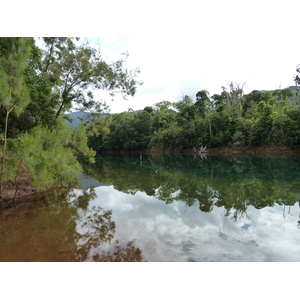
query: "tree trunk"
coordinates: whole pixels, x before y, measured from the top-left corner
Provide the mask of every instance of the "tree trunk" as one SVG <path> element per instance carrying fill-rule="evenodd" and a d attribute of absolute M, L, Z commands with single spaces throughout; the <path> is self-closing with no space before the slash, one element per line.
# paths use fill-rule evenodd
<path fill-rule="evenodd" d="M 1 172 L 0 190 L 0 199 L 2 199 L 3 186 L 4 170 L 4 165 L 6 153 L 7 134 L 8 120 L 9 111 L 7 108 L 5 123 L 5 129 L 3 139 L 2 159 Z"/>
<path fill-rule="evenodd" d="M 49 72 L 48 71 L 48 70 L 51 60 L 54 49 L 54 42 L 55 40 L 53 39 L 51 46 L 49 55 L 47 63 L 46 62 L 45 73 Z"/>
<path fill-rule="evenodd" d="M 16 173 L 14 183 L 15 187 L 15 191 L 14 196 L 12 201 L 13 203 L 13 207 L 15 203 L 15 199 L 19 188 L 18 181 L 19 172 L 20 172 L 21 163 L 20 161 L 17 172 Z"/>
<path fill-rule="evenodd" d="M 2 159 L 1 171 L 0 188 L 0 199 L 2 199 L 3 187 L 4 169 L 6 152 L 7 142 L 8 121 L 8 118 L 10 113 L 18 104 L 19 103 L 15 103 L 9 110 L 7 107 L 5 123 L 5 127 L 3 141 Z"/>

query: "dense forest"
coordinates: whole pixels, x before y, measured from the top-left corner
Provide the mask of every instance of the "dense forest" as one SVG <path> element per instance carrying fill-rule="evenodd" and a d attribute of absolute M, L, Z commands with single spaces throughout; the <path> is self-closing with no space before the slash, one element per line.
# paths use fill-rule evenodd
<path fill-rule="evenodd" d="M 77 38 L 51 37 L 37 39 L 24 37 L 0 37 L 0 204 L 7 196 L 4 191 L 10 185 L 14 191 L 9 197 L 14 198 L 18 192 L 20 179 L 25 177 L 32 186 L 42 190 L 48 187 L 72 182 L 81 169 L 80 161 L 93 161 L 96 152 L 109 151 L 182 151 L 189 149 L 228 147 L 237 147 L 248 148 L 270 146 L 282 146 L 295 149 L 300 146 L 300 105 L 297 88 L 295 93 L 290 89 L 283 89 L 265 92 L 255 90 L 245 96 L 243 89 L 243 84 L 229 83 L 227 87 L 221 87 L 222 93 L 210 96 L 209 91 L 201 90 L 193 98 L 184 95 L 180 101 L 172 102 L 165 100 L 137 112 L 130 111 L 111 115 L 105 103 L 95 99 L 94 94 L 95 90 L 109 90 L 111 97 L 120 92 L 126 100 L 127 95 L 134 96 L 138 87 L 142 82 L 138 80 L 139 69 L 128 70 L 127 63 L 128 53 L 123 54 L 119 60 L 109 63 L 102 58 L 100 50 L 92 46 L 88 41 Z M 72 108 L 86 113 L 79 127 L 67 126 L 66 119 Z M 300 84 L 299 76 L 295 76 L 296 85 Z"/>
<path fill-rule="evenodd" d="M 98 128 L 98 132 L 90 135 L 89 144 L 96 152 L 115 150 L 127 150 L 175 151 L 179 152 L 189 149 L 199 150 L 207 147 L 211 148 L 230 147 L 249 148 L 278 146 L 279 147 L 296 148 L 300 146 L 300 114 L 297 90 L 290 88 L 271 91 L 261 91 L 255 90 L 244 96 L 243 85 L 231 83 L 226 87 L 222 87 L 222 93 L 211 96 L 204 90 L 198 91 L 194 100 L 188 96 L 184 96 L 181 101 L 174 102 L 162 101 L 151 107 L 145 107 L 142 111 L 136 112 L 131 111 L 110 115 L 104 115 Z"/>

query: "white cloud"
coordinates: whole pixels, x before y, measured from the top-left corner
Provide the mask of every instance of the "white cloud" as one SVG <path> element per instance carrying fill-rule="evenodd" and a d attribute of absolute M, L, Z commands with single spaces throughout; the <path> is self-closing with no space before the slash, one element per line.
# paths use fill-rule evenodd
<path fill-rule="evenodd" d="M 225 86 L 231 81 L 242 83 L 246 82 L 245 87 L 245 92 L 250 92 L 255 89 L 271 89 L 284 88 L 294 84 L 293 79 L 296 65 L 300 62 L 297 39 L 293 30 L 293 24 L 289 21 L 293 16 L 285 18 L 286 10 L 274 12 L 272 3 L 272 11 L 268 6 L 262 7 L 246 7 L 236 15 L 227 12 L 224 17 L 218 9 L 213 22 L 199 14 L 199 27 L 184 35 L 150 35 L 139 37 L 131 37 L 126 40 L 113 40 L 111 44 L 105 42 L 105 47 L 112 48 L 120 53 L 129 50 L 129 67 L 139 67 L 141 71 L 140 78 L 144 81 L 144 85 L 138 88 L 136 96 L 127 102 L 119 101 L 112 105 L 112 112 L 127 110 L 130 106 L 134 109 L 139 109 L 163 100 L 176 101 L 180 99 L 182 93 L 193 96 L 201 89 L 206 89 L 212 94 L 221 92 L 221 86 Z M 206 27 L 202 25 L 207 21 Z M 246 10 L 252 8 L 250 12 Z"/>
<path fill-rule="evenodd" d="M 183 93 L 192 96 L 200 89 L 206 89 L 212 94 L 221 92 L 221 86 L 225 86 L 231 81 L 246 82 L 245 92 L 250 92 L 254 89 L 270 89 L 283 88 L 294 84 L 293 79 L 296 65 L 300 63 L 298 33 L 298 2 L 293 0 L 279 1 L 251 1 L 229 0 L 191 1 L 187 0 L 174 2 L 162 1 L 152 1 L 148 3 L 137 1 L 110 1 L 90 11 L 85 17 L 82 13 L 82 7 L 75 8 L 75 14 L 70 14 L 71 20 L 63 19 L 64 23 L 70 26 L 59 26 L 60 19 L 56 18 L 57 28 L 51 21 L 48 25 L 54 34 L 62 36 L 98 36 L 103 54 L 112 60 L 118 59 L 123 51 L 129 51 L 129 68 L 139 67 L 141 71 L 140 78 L 145 83 L 138 90 L 135 96 L 127 101 L 119 100 L 109 103 L 113 112 L 128 110 L 128 108 L 139 109 L 163 100 L 176 101 L 180 99 Z M 32 36 L 41 35 L 41 26 L 35 26 L 39 31 Z M 26 20 L 35 20 L 26 16 Z M 25 35 L 33 35 L 25 31 Z"/>
<path fill-rule="evenodd" d="M 112 220 L 116 222 L 116 232 L 114 238 L 122 242 L 134 241 L 135 246 L 141 247 L 144 260 L 153 261 L 283 261 L 298 261 L 300 246 L 295 239 L 298 235 L 297 222 L 297 216 L 288 215 L 284 219 L 281 206 L 267 207 L 259 210 L 249 205 L 247 212 L 251 220 L 245 217 L 234 222 L 230 216 L 226 218 L 224 207 L 214 207 L 211 213 L 200 212 L 197 205 L 187 208 L 184 202 L 176 202 L 169 204 L 149 196 L 142 192 L 138 192 L 134 195 L 126 194 L 115 190 L 112 186 L 108 187 L 96 187 L 97 198 L 90 202 L 90 206 L 99 205 L 104 209 L 112 209 Z M 290 209 L 293 214 L 299 210 L 297 204 Z"/>

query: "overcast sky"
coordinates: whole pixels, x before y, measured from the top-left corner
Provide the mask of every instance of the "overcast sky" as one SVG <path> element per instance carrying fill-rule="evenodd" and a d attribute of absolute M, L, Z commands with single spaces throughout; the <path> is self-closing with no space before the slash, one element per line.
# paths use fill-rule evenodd
<path fill-rule="evenodd" d="M 117 99 L 113 102 L 107 100 L 112 112 L 126 111 L 130 108 L 140 109 L 164 100 L 179 101 L 184 94 L 193 97 L 200 90 L 205 88 L 211 95 L 222 92 L 221 86 L 227 86 L 229 82 L 245 83 L 244 92 L 248 93 L 255 89 L 262 90 L 284 88 L 294 84 L 293 79 L 296 67 L 300 63 L 299 30 L 299 2 L 294 0 L 277 1 L 259 0 L 247 0 L 171 1 L 155 0 L 149 2 L 132 0 L 122 1 L 118 0 L 102 1 L 96 7 L 94 2 L 87 0 L 81 6 L 69 5 L 68 1 L 53 1 L 53 5 L 47 7 L 47 15 L 44 9 L 39 13 L 35 10 L 24 15 L 24 10 L 29 8 L 32 1 L 27 2 L 19 2 L 18 11 L 14 10 L 14 16 L 22 26 L 12 26 L 10 14 L 4 14 L 2 19 L 3 27 L 14 35 L 24 34 L 28 36 L 66 36 L 97 37 L 103 54 L 110 60 L 119 59 L 122 52 L 129 51 L 129 68 L 140 68 L 139 79 L 145 83 L 138 88 L 135 96 L 127 100 Z M 8 10 L 14 9 L 15 1 L 6 4 Z M 86 11 L 85 7 L 94 7 Z"/>
<path fill-rule="evenodd" d="M 204 31 L 197 36 L 167 36 L 116 38 L 100 38 L 99 40 L 103 55 L 107 55 L 108 58 L 118 58 L 122 52 L 129 51 L 129 68 L 139 67 L 141 72 L 138 77 L 145 83 L 138 87 L 136 95 L 125 101 L 118 99 L 113 102 L 107 101 L 113 112 L 121 112 L 130 108 L 137 109 L 142 109 L 146 106 L 150 106 L 162 100 L 177 101 L 181 99 L 184 94 L 193 97 L 200 90 L 205 88 L 211 95 L 222 92 L 221 86 L 227 86 L 230 81 L 241 84 L 245 83 L 243 90 L 247 93 L 255 89 L 264 90 L 283 88 L 294 85 L 293 78 L 297 64 L 300 63 L 300 52 L 298 47 L 293 47 L 292 42 L 298 39 L 292 35 L 292 31 L 286 31 L 283 37 L 273 35 L 260 30 L 259 26 L 252 28 L 256 32 L 243 37 L 240 31 L 230 33 L 230 26 L 226 25 L 228 31 L 223 35 L 214 28 L 208 25 Z"/>
<path fill-rule="evenodd" d="M 174 101 L 180 100 L 184 94 L 193 97 L 200 90 L 205 88 L 211 95 L 222 92 L 221 86 L 227 86 L 229 82 L 245 83 L 244 90 L 247 93 L 255 89 L 262 90 L 285 88 L 294 84 L 293 78 L 296 66 L 300 64 L 299 22 L 299 3 L 295 1 L 241 1 L 231 0 L 227 1 L 215 0 L 208 1 L 181 1 L 175 2 L 170 5 L 145 6 L 142 16 L 138 13 L 130 15 L 132 23 L 129 27 L 129 38 L 120 38 L 116 36 L 118 32 L 127 34 L 122 28 L 123 24 L 127 28 L 127 22 L 122 22 L 112 37 L 99 39 L 102 51 L 110 57 L 120 57 L 121 52 L 128 51 L 130 67 L 139 67 L 141 71 L 139 78 L 145 83 L 138 88 L 136 95 L 127 101 L 117 100 L 110 104 L 112 112 L 121 112 L 129 108 L 140 109 L 163 100 Z"/>

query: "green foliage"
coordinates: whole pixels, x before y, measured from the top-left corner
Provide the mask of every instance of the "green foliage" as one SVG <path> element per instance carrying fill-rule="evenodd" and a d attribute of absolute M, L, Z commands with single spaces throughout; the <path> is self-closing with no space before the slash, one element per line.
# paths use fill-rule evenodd
<path fill-rule="evenodd" d="M 42 188 L 48 185 L 54 185 L 71 182 L 81 169 L 77 159 L 90 161 L 94 159 L 95 151 L 88 147 L 88 135 L 91 139 L 98 137 L 104 142 L 110 131 L 110 118 L 107 114 L 108 108 L 105 103 L 94 100 L 94 89 L 104 89 L 110 91 L 110 95 L 120 92 L 125 99 L 127 95 L 135 95 L 137 85 L 142 84 L 135 79 L 140 70 L 127 70 L 126 63 L 128 54 L 124 54 L 120 60 L 109 64 L 100 56 L 100 51 L 90 46 L 88 42 L 79 42 L 79 38 L 55 37 L 48 37 L 43 39 L 44 43 L 43 51 L 36 46 L 34 38 L 18 37 L 6 38 L 0 36 L 0 132 L 3 136 L 1 143 L 1 160 L 0 197 L 2 201 L 3 185 L 14 180 L 24 172 L 29 176 L 32 184 Z M 83 120 L 83 124 L 79 129 L 68 128 L 60 117 L 62 113 L 71 109 L 74 104 L 80 109 L 90 112 L 89 118 Z M 148 125 L 149 113 L 145 111 L 134 126 L 141 132 L 148 132 Z M 150 134 L 137 141 L 127 141 L 125 146 L 129 149 L 146 146 L 150 138 Z M 128 131 L 134 139 L 137 135 L 128 127 Z M 96 141 L 92 146 L 98 146 Z"/>
<path fill-rule="evenodd" d="M 136 113 L 128 112 L 113 115 L 111 121 L 109 128 L 110 133 L 109 138 L 108 148 L 114 150 L 142 150 L 147 149 L 153 129 L 152 129 L 150 120 L 151 120 L 150 114 L 146 111 Z"/>
<path fill-rule="evenodd" d="M 278 89 L 280 90 L 276 90 L 272 92 L 272 95 L 279 100 L 284 101 L 284 100 L 288 100 L 293 97 L 294 94 L 293 93 L 290 89 Z"/>
<path fill-rule="evenodd" d="M 140 70 L 136 69 L 128 71 L 126 67 L 126 61 L 129 54 L 124 54 L 121 59 L 110 64 L 103 60 L 98 50 L 90 46 L 87 41 L 77 46 L 72 38 L 44 38 L 46 49 L 44 53 L 43 61 L 44 71 L 50 81 L 55 83 L 55 91 L 58 101 L 56 117 L 60 116 L 64 112 L 69 111 L 75 102 L 82 110 L 85 110 L 96 107 L 97 103 L 94 99 L 93 90 L 97 89 L 108 90 L 112 96 L 119 92 L 126 98 L 127 94 L 133 96 L 136 91 L 136 86 L 142 83 L 134 80 Z"/>
<path fill-rule="evenodd" d="M 30 46 L 27 38 L 1 38 L 0 41 L 0 114 L 4 116 L 1 120 L 1 124 L 3 135 L 2 142 L 3 140 L 2 151 L 2 160 L 0 177 L 0 200 L 2 196 L 4 178 L 6 157 L 7 140 L 9 128 L 9 116 L 13 110 L 18 115 L 23 111 L 30 101 L 27 87 L 25 81 L 25 70 L 28 64 L 28 59 L 30 51 Z"/>
<path fill-rule="evenodd" d="M 23 76 L 25 79 L 24 86 L 28 93 L 29 103 L 21 113 L 17 114 L 17 109 L 11 112 L 8 124 L 9 129 L 8 134 L 11 137 L 16 137 L 21 133 L 26 131 L 38 125 L 51 126 L 54 124 L 55 118 L 55 107 L 57 103 L 52 94 L 53 85 L 46 77 L 44 73 L 42 73 L 42 63 L 41 59 L 42 55 L 42 51 L 36 46 L 33 38 L 28 38 L 27 42 L 31 50 L 28 57 L 28 64 L 24 72 Z M 25 99 L 22 95 L 22 103 Z M 2 114 L 5 114 L 4 110 L 2 110 Z"/>
<path fill-rule="evenodd" d="M 109 131 L 106 131 L 105 140 L 103 137 L 90 139 L 90 146 L 97 145 L 94 149 L 99 152 L 109 150 L 164 150 L 181 151 L 201 146 L 218 147 L 245 147 L 278 146 L 299 147 L 299 124 L 300 112 L 298 106 L 292 101 L 287 100 L 290 94 L 286 89 L 273 92 L 263 92 L 255 90 L 244 96 L 241 85 L 230 83 L 228 88 L 222 87 L 223 91 L 220 96 L 216 94 L 211 98 L 215 101 L 213 107 L 208 92 L 201 90 L 196 95 L 196 103 L 190 96 L 184 96 L 182 100 L 175 102 L 163 101 L 156 104 L 153 109 L 149 108 L 142 113 L 133 113 L 125 112 L 120 114 L 112 115 L 109 124 Z"/>
<path fill-rule="evenodd" d="M 36 127 L 29 132 L 22 134 L 18 139 L 10 140 L 8 151 L 8 155 L 14 159 L 11 163 L 12 169 L 16 169 L 18 164 L 22 164 L 29 172 L 30 180 L 33 185 L 40 188 L 44 188 L 50 185 L 59 185 L 63 183 L 70 183 L 76 179 L 78 174 L 81 170 L 81 166 L 75 157 L 80 154 L 91 159 L 94 153 L 86 145 L 86 137 L 83 130 L 76 131 L 68 127 L 63 123 L 57 125 L 54 129 L 40 127 Z"/>
<path fill-rule="evenodd" d="M 26 79 L 25 74 L 25 70 L 28 65 L 28 60 L 30 52 L 30 46 L 26 38 L 1 38 L 0 41 L 0 106 L 8 110 L 14 107 L 17 114 L 20 114 L 30 101 L 27 88 L 25 82 Z"/>
<path fill-rule="evenodd" d="M 201 115 L 203 118 L 209 109 L 210 109 L 211 105 L 211 101 L 209 97 L 209 93 L 206 91 L 204 90 L 200 90 L 202 91 L 197 92 L 196 96 L 196 100 L 195 104 L 194 104 L 197 109 Z"/>
<path fill-rule="evenodd" d="M 95 151 L 88 147 L 88 138 L 86 130 L 86 127 L 80 125 L 79 129 L 72 128 L 68 128 L 70 139 L 68 145 L 73 151 L 74 156 L 79 156 L 90 161 L 90 162 L 94 162 L 94 157 L 96 153 Z"/>

